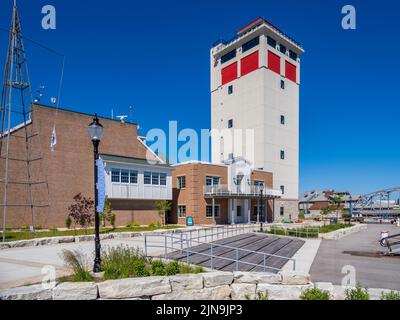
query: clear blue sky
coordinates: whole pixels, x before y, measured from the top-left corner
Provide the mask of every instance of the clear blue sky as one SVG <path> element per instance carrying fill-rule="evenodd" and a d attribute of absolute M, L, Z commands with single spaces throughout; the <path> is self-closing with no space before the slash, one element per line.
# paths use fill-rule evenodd
<path fill-rule="evenodd" d="M 67 55 L 61 106 L 89 113 L 97 112 L 108 117 L 113 106 L 115 114 L 127 114 L 130 105 L 134 106 L 132 121 L 140 123 L 142 135 L 152 128 L 167 128 L 168 120 L 177 120 L 179 128 L 210 128 L 209 50 L 212 43 L 219 38 L 231 38 L 236 30 L 258 16 L 263 16 L 300 42 L 306 51 L 302 58 L 302 69 L 300 95 L 300 190 L 331 188 L 361 193 L 400 185 L 400 141 L 399 137 L 400 99 L 400 18 L 398 1 L 322 1 L 318 0 L 244 1 L 215 1 L 207 0 L 185 1 L 103 1 L 19 0 L 24 34 Z M 57 95 L 57 85 L 60 73 L 61 59 L 26 41 L 33 88 L 46 84 L 45 100 Z M 57 10 L 57 30 L 47 32 L 41 28 L 41 7 L 46 4 L 54 4 Z M 346 4 L 353 4 L 357 11 L 357 30 L 344 31 L 341 27 L 341 7 Z M 12 0 L 2 0 L 0 10 L 0 28 L 9 27 Z M 0 30 L 0 63 L 5 60 L 7 34 Z"/>

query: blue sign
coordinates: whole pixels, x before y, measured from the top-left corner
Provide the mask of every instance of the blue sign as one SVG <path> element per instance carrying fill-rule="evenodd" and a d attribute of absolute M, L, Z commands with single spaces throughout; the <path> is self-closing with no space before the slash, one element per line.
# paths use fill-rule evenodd
<path fill-rule="evenodd" d="M 193 217 L 190 216 L 186 218 L 186 222 L 187 226 L 193 226 L 194 224 L 194 222 Z"/>
<path fill-rule="evenodd" d="M 97 170 L 97 174 L 98 178 L 97 183 L 97 190 L 98 202 L 97 211 L 99 212 L 103 212 L 104 210 L 105 196 L 105 182 L 104 169 L 103 162 L 101 158 L 98 158 L 96 162 Z"/>

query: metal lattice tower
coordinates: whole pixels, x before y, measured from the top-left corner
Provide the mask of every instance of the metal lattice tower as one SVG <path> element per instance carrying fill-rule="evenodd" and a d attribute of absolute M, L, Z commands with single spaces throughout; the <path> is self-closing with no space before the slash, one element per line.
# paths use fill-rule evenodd
<path fill-rule="evenodd" d="M 35 229 L 36 209 L 49 206 L 47 197 L 45 204 L 42 194 L 38 191 L 38 186 L 43 186 L 48 196 L 48 189 L 47 181 L 41 181 L 42 171 L 36 163 L 41 161 L 41 156 L 39 136 L 34 123 L 31 118 L 32 93 L 23 41 L 20 18 L 18 12 L 16 0 L 14 0 L 12 18 L 2 91 L 0 114 L 0 159 L 1 163 L 0 170 L 0 209 L 2 213 L 3 241 L 5 241 L 5 235 L 7 219 L 7 214 L 21 214 L 23 221 L 27 221 L 25 215 L 29 212 L 32 228 Z"/>

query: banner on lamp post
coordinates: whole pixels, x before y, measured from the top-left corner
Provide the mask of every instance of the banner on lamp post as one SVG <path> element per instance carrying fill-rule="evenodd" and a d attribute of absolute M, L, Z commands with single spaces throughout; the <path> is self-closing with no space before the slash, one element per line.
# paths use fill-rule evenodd
<path fill-rule="evenodd" d="M 105 182 L 104 169 L 103 162 L 101 158 L 100 158 L 96 160 L 97 172 L 98 179 L 97 180 L 97 193 L 98 201 L 97 212 L 103 212 L 104 210 L 105 196 Z"/>

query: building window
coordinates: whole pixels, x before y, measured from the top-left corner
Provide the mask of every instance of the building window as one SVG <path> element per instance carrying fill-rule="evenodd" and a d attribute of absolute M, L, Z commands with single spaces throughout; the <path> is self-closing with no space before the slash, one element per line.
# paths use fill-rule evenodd
<path fill-rule="evenodd" d="M 285 193 L 285 189 L 284 185 L 281 185 L 280 187 L 282 195 Z"/>
<path fill-rule="evenodd" d="M 121 183 L 129 183 L 129 170 L 126 169 L 122 169 L 121 172 Z"/>
<path fill-rule="evenodd" d="M 130 183 L 133 184 L 137 184 L 138 182 L 138 171 L 134 170 L 131 170 L 129 174 L 130 174 Z"/>
<path fill-rule="evenodd" d="M 292 60 L 297 61 L 297 54 L 291 50 L 289 50 L 289 56 Z"/>
<path fill-rule="evenodd" d="M 268 45 L 269 45 L 274 48 L 276 48 L 276 40 L 268 36 L 267 37 L 267 41 Z"/>
<path fill-rule="evenodd" d="M 144 184 L 151 184 L 151 172 L 149 172 L 145 171 L 144 174 Z"/>
<path fill-rule="evenodd" d="M 233 126 L 233 119 L 229 119 L 228 122 L 228 128 L 232 128 Z"/>
<path fill-rule="evenodd" d="M 280 159 L 283 160 L 285 159 L 285 154 L 284 150 L 281 150 L 280 153 Z"/>
<path fill-rule="evenodd" d="M 118 169 L 112 168 L 111 171 L 111 181 L 117 183 L 121 182 L 120 181 L 120 169 Z"/>
<path fill-rule="evenodd" d="M 259 67 L 259 53 L 260 52 L 256 51 L 241 59 L 240 63 L 240 67 L 241 71 L 240 75 L 243 76 L 252 72 L 258 69 Z"/>
<path fill-rule="evenodd" d="M 236 49 L 226 54 L 221 57 L 221 64 L 222 64 L 236 57 Z"/>
<path fill-rule="evenodd" d="M 286 55 L 286 50 L 287 50 L 285 46 L 281 44 L 279 45 L 280 51 L 280 52 Z"/>
<path fill-rule="evenodd" d="M 213 205 L 207 205 L 206 208 L 206 217 L 213 217 L 212 206 Z M 219 217 L 220 213 L 220 207 L 219 205 L 215 205 L 214 208 L 214 215 L 215 217 Z"/>
<path fill-rule="evenodd" d="M 206 185 L 208 186 L 212 186 L 219 185 L 220 183 L 220 177 L 216 176 L 206 176 Z"/>
<path fill-rule="evenodd" d="M 183 218 L 186 217 L 186 205 L 178 205 L 177 210 L 178 208 L 178 216 L 179 218 Z"/>
<path fill-rule="evenodd" d="M 284 80 L 281 80 L 281 89 L 285 90 L 283 89 L 285 89 L 285 84 Z"/>
<path fill-rule="evenodd" d="M 242 216 L 242 206 L 238 205 L 240 206 L 237 206 L 237 216 L 240 217 Z"/>
<path fill-rule="evenodd" d="M 186 186 L 186 177 L 184 176 L 181 176 L 177 177 L 177 188 L 180 189 L 184 189 Z"/>
<path fill-rule="evenodd" d="M 165 186 L 166 184 L 167 174 L 165 173 L 160 173 L 160 185 L 161 185 Z"/>
<path fill-rule="evenodd" d="M 284 207 L 280 207 L 280 216 L 284 216 Z"/>
<path fill-rule="evenodd" d="M 286 116 L 282 115 L 280 117 L 280 122 L 283 126 L 285 123 L 285 117 Z"/>
<path fill-rule="evenodd" d="M 228 95 L 232 94 L 233 92 L 233 85 L 229 85 L 228 88 Z"/>
<path fill-rule="evenodd" d="M 291 63 L 287 61 L 285 61 L 285 77 L 290 80 L 294 82 L 296 82 L 297 74 L 296 66 Z"/>
<path fill-rule="evenodd" d="M 249 41 L 242 45 L 242 52 L 245 52 L 258 45 L 259 45 L 259 37 L 257 37 Z"/>
<path fill-rule="evenodd" d="M 278 74 L 280 74 L 281 70 L 281 65 L 280 56 L 268 50 L 268 68 Z"/>
<path fill-rule="evenodd" d="M 223 85 L 232 81 L 236 80 L 238 75 L 237 68 L 237 62 L 235 62 L 221 69 L 221 77 L 222 85 Z"/>
<path fill-rule="evenodd" d="M 152 173 L 152 185 L 159 185 L 159 173 L 153 172 Z"/>

